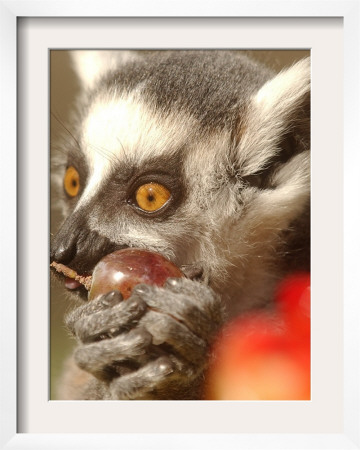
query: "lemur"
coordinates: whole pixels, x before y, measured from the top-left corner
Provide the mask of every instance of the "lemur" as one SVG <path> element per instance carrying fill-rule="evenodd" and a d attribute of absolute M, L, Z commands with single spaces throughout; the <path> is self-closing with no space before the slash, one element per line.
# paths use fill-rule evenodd
<path fill-rule="evenodd" d="M 182 268 L 186 277 L 168 280 L 164 287 L 138 285 L 126 302 L 116 290 L 88 303 L 85 290 L 75 283 L 65 283 L 75 306 L 64 321 L 77 340 L 77 346 L 65 370 L 60 391 L 62 399 L 202 399 L 214 336 L 226 322 L 252 308 L 266 308 L 271 303 L 276 284 L 289 272 L 310 269 L 310 61 L 307 57 L 278 74 L 239 51 L 193 50 L 158 51 L 72 51 L 71 55 L 82 89 L 68 125 L 64 128 L 63 151 L 56 156 L 54 179 L 64 220 L 51 243 L 51 260 L 64 264 L 80 273 L 89 274 L 104 255 L 121 248 L 136 247 L 160 253 Z M 138 195 L 139 187 L 147 199 L 144 203 Z"/>

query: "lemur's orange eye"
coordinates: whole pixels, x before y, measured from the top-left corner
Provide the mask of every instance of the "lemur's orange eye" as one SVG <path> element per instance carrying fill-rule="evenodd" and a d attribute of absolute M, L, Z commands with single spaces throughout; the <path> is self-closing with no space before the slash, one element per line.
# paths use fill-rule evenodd
<path fill-rule="evenodd" d="M 64 178 L 64 187 L 67 194 L 71 197 L 75 197 L 78 193 L 80 186 L 80 179 L 78 171 L 72 166 L 71 166 L 67 168 Z"/>
<path fill-rule="evenodd" d="M 137 189 L 135 197 L 138 206 L 143 210 L 149 212 L 153 212 L 159 210 L 163 206 L 164 206 L 171 196 L 171 194 L 167 188 L 160 184 L 154 182 L 150 182 L 141 186 Z"/>

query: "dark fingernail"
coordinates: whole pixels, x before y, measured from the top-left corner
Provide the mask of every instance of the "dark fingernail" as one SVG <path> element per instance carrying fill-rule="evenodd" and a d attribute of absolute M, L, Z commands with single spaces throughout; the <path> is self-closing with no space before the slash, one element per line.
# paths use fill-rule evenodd
<path fill-rule="evenodd" d="M 156 362 L 156 368 L 163 376 L 171 374 L 174 370 L 174 366 L 170 360 L 166 357 L 160 357 Z"/>
<path fill-rule="evenodd" d="M 168 278 L 165 283 L 165 286 L 170 286 L 174 287 L 180 284 L 180 282 L 181 278 Z"/>
<path fill-rule="evenodd" d="M 194 264 L 190 264 L 181 266 L 180 268 L 186 277 L 192 280 L 197 280 L 202 278 L 204 270 L 203 267 L 201 263 L 196 263 Z"/>
<path fill-rule="evenodd" d="M 134 312 L 138 312 L 138 314 L 142 314 L 147 310 L 147 306 L 146 304 L 141 298 L 137 297 L 131 297 L 127 300 L 126 301 L 126 305 L 127 309 Z"/>
<path fill-rule="evenodd" d="M 152 291 L 152 287 L 149 285 L 144 284 L 140 284 L 135 286 L 132 292 L 132 296 L 136 295 L 137 294 L 143 294 L 148 293 Z"/>
<path fill-rule="evenodd" d="M 114 290 L 105 295 L 102 299 L 101 302 L 104 306 L 108 306 L 110 307 L 115 305 L 119 303 L 123 300 L 123 297 L 120 291 Z"/>

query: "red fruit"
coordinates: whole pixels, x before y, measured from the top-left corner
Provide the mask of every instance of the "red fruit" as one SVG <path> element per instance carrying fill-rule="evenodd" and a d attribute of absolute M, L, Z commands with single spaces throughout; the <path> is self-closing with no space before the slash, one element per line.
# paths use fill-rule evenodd
<path fill-rule="evenodd" d="M 310 293 L 310 273 L 299 273 L 285 278 L 284 281 L 279 284 L 275 298 L 275 302 L 278 313 L 282 315 L 292 333 L 300 339 L 306 338 L 306 336 L 310 336 L 310 330 L 311 326 L 310 319 L 311 314 Z"/>
<path fill-rule="evenodd" d="M 130 248 L 119 250 L 107 255 L 101 259 L 94 269 L 92 276 L 92 282 L 88 297 L 91 300 L 101 295 L 114 290 L 119 290 L 125 300 L 130 296 L 134 286 L 141 283 L 152 285 L 163 286 L 166 280 L 170 277 L 180 277 L 184 276 L 180 269 L 170 261 L 161 255 L 147 250 Z"/>
<path fill-rule="evenodd" d="M 235 320 L 229 326 L 225 327 L 214 346 L 214 358 L 208 373 L 206 398 L 212 400 L 310 400 L 310 339 L 305 339 L 300 342 L 294 338 L 285 321 L 279 315 L 259 312 Z"/>

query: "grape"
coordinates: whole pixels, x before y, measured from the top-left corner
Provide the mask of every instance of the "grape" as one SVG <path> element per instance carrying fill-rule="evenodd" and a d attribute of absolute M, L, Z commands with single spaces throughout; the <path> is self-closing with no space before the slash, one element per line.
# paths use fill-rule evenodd
<path fill-rule="evenodd" d="M 166 280 L 170 277 L 175 277 L 179 278 L 184 276 L 180 269 L 170 261 L 161 255 L 144 249 L 129 248 L 120 250 L 107 255 L 98 262 L 94 269 L 92 276 L 92 282 L 88 297 L 90 301 L 101 295 L 114 290 L 119 290 L 125 300 L 130 296 L 134 286 L 141 283 L 152 285 L 163 286 Z"/>

